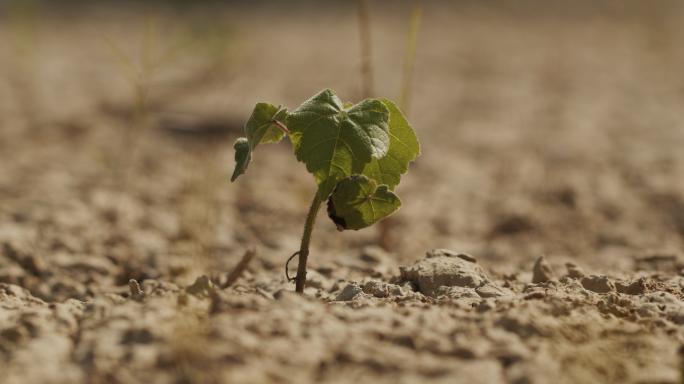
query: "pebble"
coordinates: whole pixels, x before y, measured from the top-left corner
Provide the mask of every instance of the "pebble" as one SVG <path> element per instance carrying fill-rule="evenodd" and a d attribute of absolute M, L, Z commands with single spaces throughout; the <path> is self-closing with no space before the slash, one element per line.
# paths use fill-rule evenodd
<path fill-rule="evenodd" d="M 436 290 L 443 286 L 449 286 L 476 288 L 480 286 L 487 278 L 482 268 L 476 264 L 459 257 L 460 253 L 442 249 L 437 249 L 428 253 L 426 258 L 419 260 L 411 267 L 400 267 L 400 279 L 404 281 L 413 281 L 417 286 L 420 292 L 427 296 L 434 297 Z"/>
<path fill-rule="evenodd" d="M 590 276 L 582 278 L 580 282 L 585 289 L 598 293 L 605 293 L 609 292 L 616 291 L 615 285 L 605 276 L 594 275 L 590 275 Z"/>
<path fill-rule="evenodd" d="M 548 281 L 554 278 L 555 275 L 550 265 L 547 261 L 545 256 L 543 254 L 536 262 L 533 269 L 533 276 L 532 283 L 536 284 Z"/>
<path fill-rule="evenodd" d="M 567 262 L 566 264 L 567 272 L 568 270 L 568 275 L 573 278 L 580 279 L 586 276 L 586 274 L 580 266 L 571 262 Z"/>

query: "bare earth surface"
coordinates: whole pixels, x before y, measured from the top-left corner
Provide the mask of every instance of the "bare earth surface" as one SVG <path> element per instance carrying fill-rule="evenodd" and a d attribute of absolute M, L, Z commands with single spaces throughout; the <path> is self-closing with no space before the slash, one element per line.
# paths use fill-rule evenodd
<path fill-rule="evenodd" d="M 425 383 L 680 383 L 684 334 L 684 149 L 684 7 L 677 2 L 582 1 L 553 6 L 543 1 L 426 1 L 417 59 L 413 100 L 408 114 L 421 142 L 422 154 L 396 189 L 404 205 L 393 217 L 393 250 L 378 248 L 379 227 L 343 234 L 321 213 L 314 232 L 306 294 L 298 296 L 283 274 L 286 259 L 296 251 L 315 182 L 293 155 L 289 141 L 257 148 L 247 173 L 232 184 L 233 145 L 256 102 L 265 101 L 294 108 L 325 87 L 336 90 L 343 101 L 360 102 L 359 47 L 356 3 L 252 2 L 245 4 L 108 5 L 65 1 L 62 7 L 45 1 L 37 10 L 13 9 L 0 17 L 0 383 Z M 376 96 L 394 98 L 399 88 L 411 1 L 373 1 L 373 48 Z M 249 249 L 257 246 L 257 255 L 237 284 L 225 288 L 228 276 Z M 129 285 L 130 278 L 140 283 L 141 294 Z"/>

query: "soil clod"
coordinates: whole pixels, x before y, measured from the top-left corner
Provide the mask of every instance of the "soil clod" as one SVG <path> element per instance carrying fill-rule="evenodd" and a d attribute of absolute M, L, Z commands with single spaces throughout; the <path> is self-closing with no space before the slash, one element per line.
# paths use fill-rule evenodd
<path fill-rule="evenodd" d="M 555 275 L 550 265 L 546 259 L 546 258 L 543 254 L 535 263 L 533 270 L 533 274 L 532 283 L 542 283 L 554 279 Z"/>

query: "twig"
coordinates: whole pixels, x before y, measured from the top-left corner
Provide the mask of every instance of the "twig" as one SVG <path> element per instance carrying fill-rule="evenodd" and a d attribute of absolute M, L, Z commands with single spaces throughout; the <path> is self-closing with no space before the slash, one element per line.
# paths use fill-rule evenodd
<path fill-rule="evenodd" d="M 293 281 L 297 278 L 295 277 L 290 278 L 289 276 L 289 272 L 288 267 L 289 263 L 296 255 L 300 254 L 300 251 L 297 251 L 287 260 L 285 268 L 286 276 L 288 282 Z"/>
<path fill-rule="evenodd" d="M 256 256 L 257 252 L 257 248 L 255 247 L 246 252 L 242 259 L 229 275 L 227 281 L 222 288 L 226 288 L 231 286 L 235 284 L 239 279 L 247 268 L 252 259 Z"/>

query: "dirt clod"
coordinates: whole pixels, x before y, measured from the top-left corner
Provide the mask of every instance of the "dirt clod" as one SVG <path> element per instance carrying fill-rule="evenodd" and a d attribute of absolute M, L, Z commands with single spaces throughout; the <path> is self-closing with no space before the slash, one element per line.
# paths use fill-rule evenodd
<path fill-rule="evenodd" d="M 585 278 L 586 274 L 582 268 L 576 264 L 571 262 L 567 262 L 566 264 L 567 272 L 568 270 L 568 275 L 573 278 L 580 279 Z"/>
<path fill-rule="evenodd" d="M 582 278 L 581 281 L 582 286 L 586 289 L 598 293 L 606 293 L 616 291 L 615 285 L 605 276 L 590 275 L 590 276 Z"/>
<path fill-rule="evenodd" d="M 463 287 L 476 288 L 480 286 L 483 281 L 487 279 L 482 268 L 478 265 L 458 257 L 459 253 L 447 250 L 439 249 L 427 253 L 427 257 L 418 261 L 411 267 L 400 267 L 401 279 L 405 281 L 413 281 L 417 286 L 420 292 L 427 296 L 434 297 L 436 290 L 443 286 L 450 287 Z"/>
<path fill-rule="evenodd" d="M 626 282 L 615 282 L 616 292 L 621 293 L 632 295 L 637 295 L 643 293 L 647 290 L 644 277 L 630 283 Z"/>
<path fill-rule="evenodd" d="M 533 270 L 533 274 L 532 283 L 540 283 L 548 281 L 554 278 L 555 275 L 550 265 L 546 259 L 546 258 L 543 254 L 535 263 Z"/>

